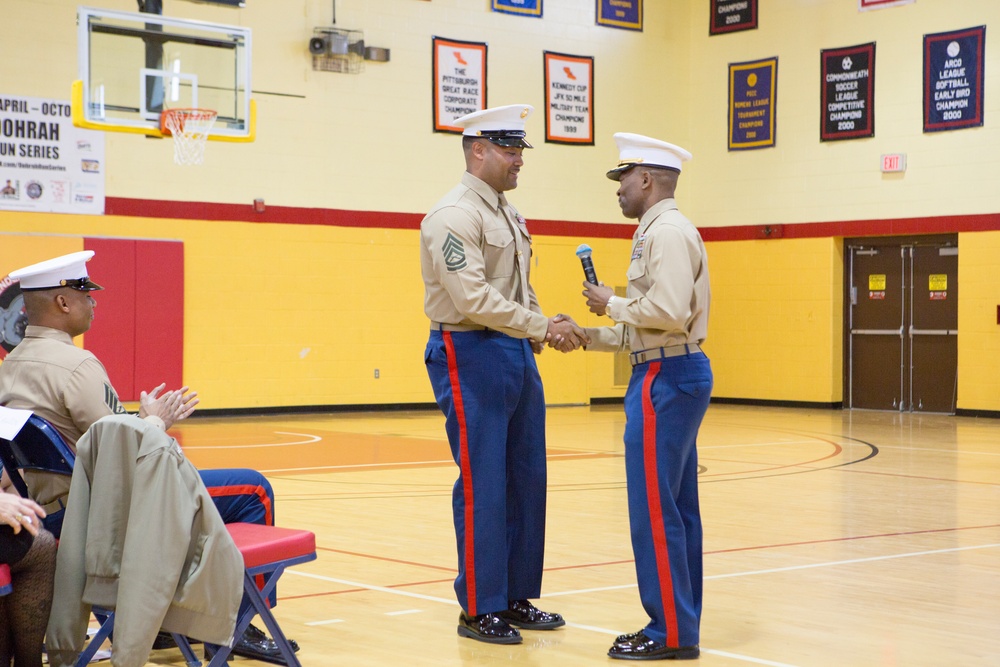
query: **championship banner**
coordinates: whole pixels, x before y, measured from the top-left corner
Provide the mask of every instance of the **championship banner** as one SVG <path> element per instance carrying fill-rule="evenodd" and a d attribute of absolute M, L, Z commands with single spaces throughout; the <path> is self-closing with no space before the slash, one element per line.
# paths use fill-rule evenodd
<path fill-rule="evenodd" d="M 887 7 L 909 4 L 915 3 L 915 0 L 859 0 L 859 11 L 865 11 Z"/>
<path fill-rule="evenodd" d="M 985 25 L 969 29 L 924 36 L 924 132 L 943 131 L 984 125 L 983 117 Z"/>
<path fill-rule="evenodd" d="M 469 113 L 486 109 L 486 87 L 487 43 L 469 42 L 433 37 L 433 74 L 434 80 L 433 107 L 434 131 L 462 133 L 462 129 L 454 125 L 454 120 Z"/>
<path fill-rule="evenodd" d="M 546 142 L 585 145 L 594 145 L 593 87 L 594 79 L 593 57 L 569 55 L 543 51 L 545 84 L 545 120 Z"/>
<path fill-rule="evenodd" d="M 742 63 L 730 63 L 729 68 L 729 136 L 728 147 L 730 151 L 771 147 L 775 145 L 776 118 L 776 90 L 778 57 Z"/>
<path fill-rule="evenodd" d="M 758 0 L 710 0 L 710 35 L 722 34 L 739 31 L 757 29 L 758 25 Z"/>
<path fill-rule="evenodd" d="M 598 25 L 641 31 L 643 27 L 643 21 L 642 0 L 596 0 L 597 17 L 596 21 Z"/>
<path fill-rule="evenodd" d="M 72 124 L 69 101 L 29 97 L 0 95 L 0 210 L 88 214 L 103 215 L 105 202 L 104 132 L 81 129 Z"/>
<path fill-rule="evenodd" d="M 492 0 L 492 8 L 494 12 L 516 14 L 540 18 L 543 10 L 543 0 Z"/>
<path fill-rule="evenodd" d="M 827 141 L 861 138 L 874 136 L 874 100 L 875 42 L 867 44 L 821 51 L 821 70 L 822 74 L 821 93 L 821 141 Z"/>

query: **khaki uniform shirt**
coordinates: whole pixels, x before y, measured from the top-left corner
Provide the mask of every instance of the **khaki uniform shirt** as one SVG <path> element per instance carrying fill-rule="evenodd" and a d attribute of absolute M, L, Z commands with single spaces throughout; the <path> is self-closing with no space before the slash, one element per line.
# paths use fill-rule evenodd
<path fill-rule="evenodd" d="M 628 285 L 625 298 L 616 297 L 608 314 L 617 324 L 612 327 L 586 328 L 592 342 L 588 350 L 613 351 L 639 351 L 688 343 L 701 343 L 706 339 L 710 297 L 710 292 L 706 250 L 699 233 L 692 223 L 679 212 L 673 198 L 659 201 L 643 215 L 633 237 L 631 262 L 627 271 Z"/>
<path fill-rule="evenodd" d="M 425 313 L 432 322 L 483 326 L 516 337 L 544 341 L 548 325 L 529 281 L 531 250 L 531 238 L 524 220 L 502 194 L 466 171 L 461 182 L 439 201 L 421 222 L 421 266 L 425 289 Z"/>
<path fill-rule="evenodd" d="M 74 346 L 71 335 L 60 330 L 37 326 L 28 326 L 23 340 L 0 364 L 0 404 L 10 408 L 27 409 L 49 422 L 65 439 L 71 450 L 75 451 L 76 442 L 93 423 L 104 416 L 125 412 L 103 366 L 93 353 Z M 44 506 L 68 494 L 70 480 L 67 476 L 27 471 L 24 475 L 31 497 Z"/>

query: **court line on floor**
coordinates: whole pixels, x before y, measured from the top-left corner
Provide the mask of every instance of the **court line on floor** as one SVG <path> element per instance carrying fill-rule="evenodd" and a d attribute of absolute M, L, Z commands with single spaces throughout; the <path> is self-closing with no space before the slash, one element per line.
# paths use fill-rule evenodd
<path fill-rule="evenodd" d="M 454 465 L 454 460 L 407 461 L 325 466 L 319 466 L 295 468 L 261 469 L 260 473 L 281 473 L 327 471 L 379 468 L 392 468 L 404 466 L 425 466 L 449 464 Z M 569 458 L 620 457 L 620 454 L 593 452 L 577 452 L 565 454 L 547 454 L 546 459 Z M 257 447 L 266 445 L 253 445 Z"/>
<path fill-rule="evenodd" d="M 304 572 L 289 568 L 286 573 L 354 587 L 372 591 L 386 593 L 446 604 L 457 607 L 459 603 L 455 600 L 394 589 L 381 586 L 372 585 Z M 702 648 L 702 652 L 713 654 L 754 664 L 764 665 L 768 667 L 796 667 L 785 663 L 780 663 L 738 654 Z M 566 623 L 569 627 L 616 636 L 622 632 L 597 627 L 573 623 Z M 322 621 L 308 625 L 328 624 L 341 622 L 342 618 L 328 621 Z M 549 594 L 542 597 L 551 597 Z"/>
<path fill-rule="evenodd" d="M 973 550 L 993 548 L 1000 548 L 1000 543 L 963 547 L 896 554 L 838 561 L 831 561 L 759 570 L 710 575 L 704 577 L 705 581 L 757 575 L 787 572 L 793 571 L 880 561 L 941 554 Z M 637 587 L 636 583 L 618 585 L 566 591 L 544 594 L 544 598 L 628 589 Z"/>

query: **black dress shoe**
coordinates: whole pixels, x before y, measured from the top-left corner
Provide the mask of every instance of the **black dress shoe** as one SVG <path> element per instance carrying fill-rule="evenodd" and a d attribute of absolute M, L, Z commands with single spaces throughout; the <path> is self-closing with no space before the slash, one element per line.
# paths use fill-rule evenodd
<path fill-rule="evenodd" d="M 620 636 L 608 652 L 609 657 L 619 659 L 641 660 L 694 659 L 698 658 L 700 654 L 699 646 L 679 647 L 669 647 L 665 644 L 648 638 L 641 630 L 640 632 Z"/>
<path fill-rule="evenodd" d="M 519 632 L 508 624 L 499 614 L 493 613 L 470 616 L 463 611 L 459 616 L 458 635 L 489 643 L 504 644 L 522 643 L 522 639 Z"/>
<path fill-rule="evenodd" d="M 275 664 L 286 665 L 286 661 L 282 655 L 277 643 L 258 628 L 251 624 L 232 648 L 232 654 Z M 293 640 L 288 640 L 294 652 L 298 652 L 300 646 Z"/>
<path fill-rule="evenodd" d="M 177 644 L 170 632 L 159 631 L 152 646 L 153 650 L 160 650 L 173 648 L 177 648 Z M 188 638 L 189 644 L 193 645 L 201 643 L 201 641 L 193 638 Z"/>
<path fill-rule="evenodd" d="M 538 609 L 529 601 L 525 599 L 510 602 L 508 610 L 499 612 L 499 616 L 509 624 L 525 629 L 540 630 L 547 630 L 557 628 L 565 625 L 565 621 L 561 615 L 542 611 Z"/>

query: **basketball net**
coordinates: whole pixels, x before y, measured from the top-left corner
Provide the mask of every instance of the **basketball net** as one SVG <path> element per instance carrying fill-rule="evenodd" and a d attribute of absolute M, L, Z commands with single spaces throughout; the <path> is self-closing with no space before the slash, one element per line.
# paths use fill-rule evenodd
<path fill-rule="evenodd" d="M 174 162 L 181 165 L 191 165 L 202 164 L 204 160 L 204 153 L 209 133 L 215 122 L 218 112 L 208 109 L 178 108 L 164 110 L 161 115 L 161 131 L 172 136 L 174 140 Z"/>

